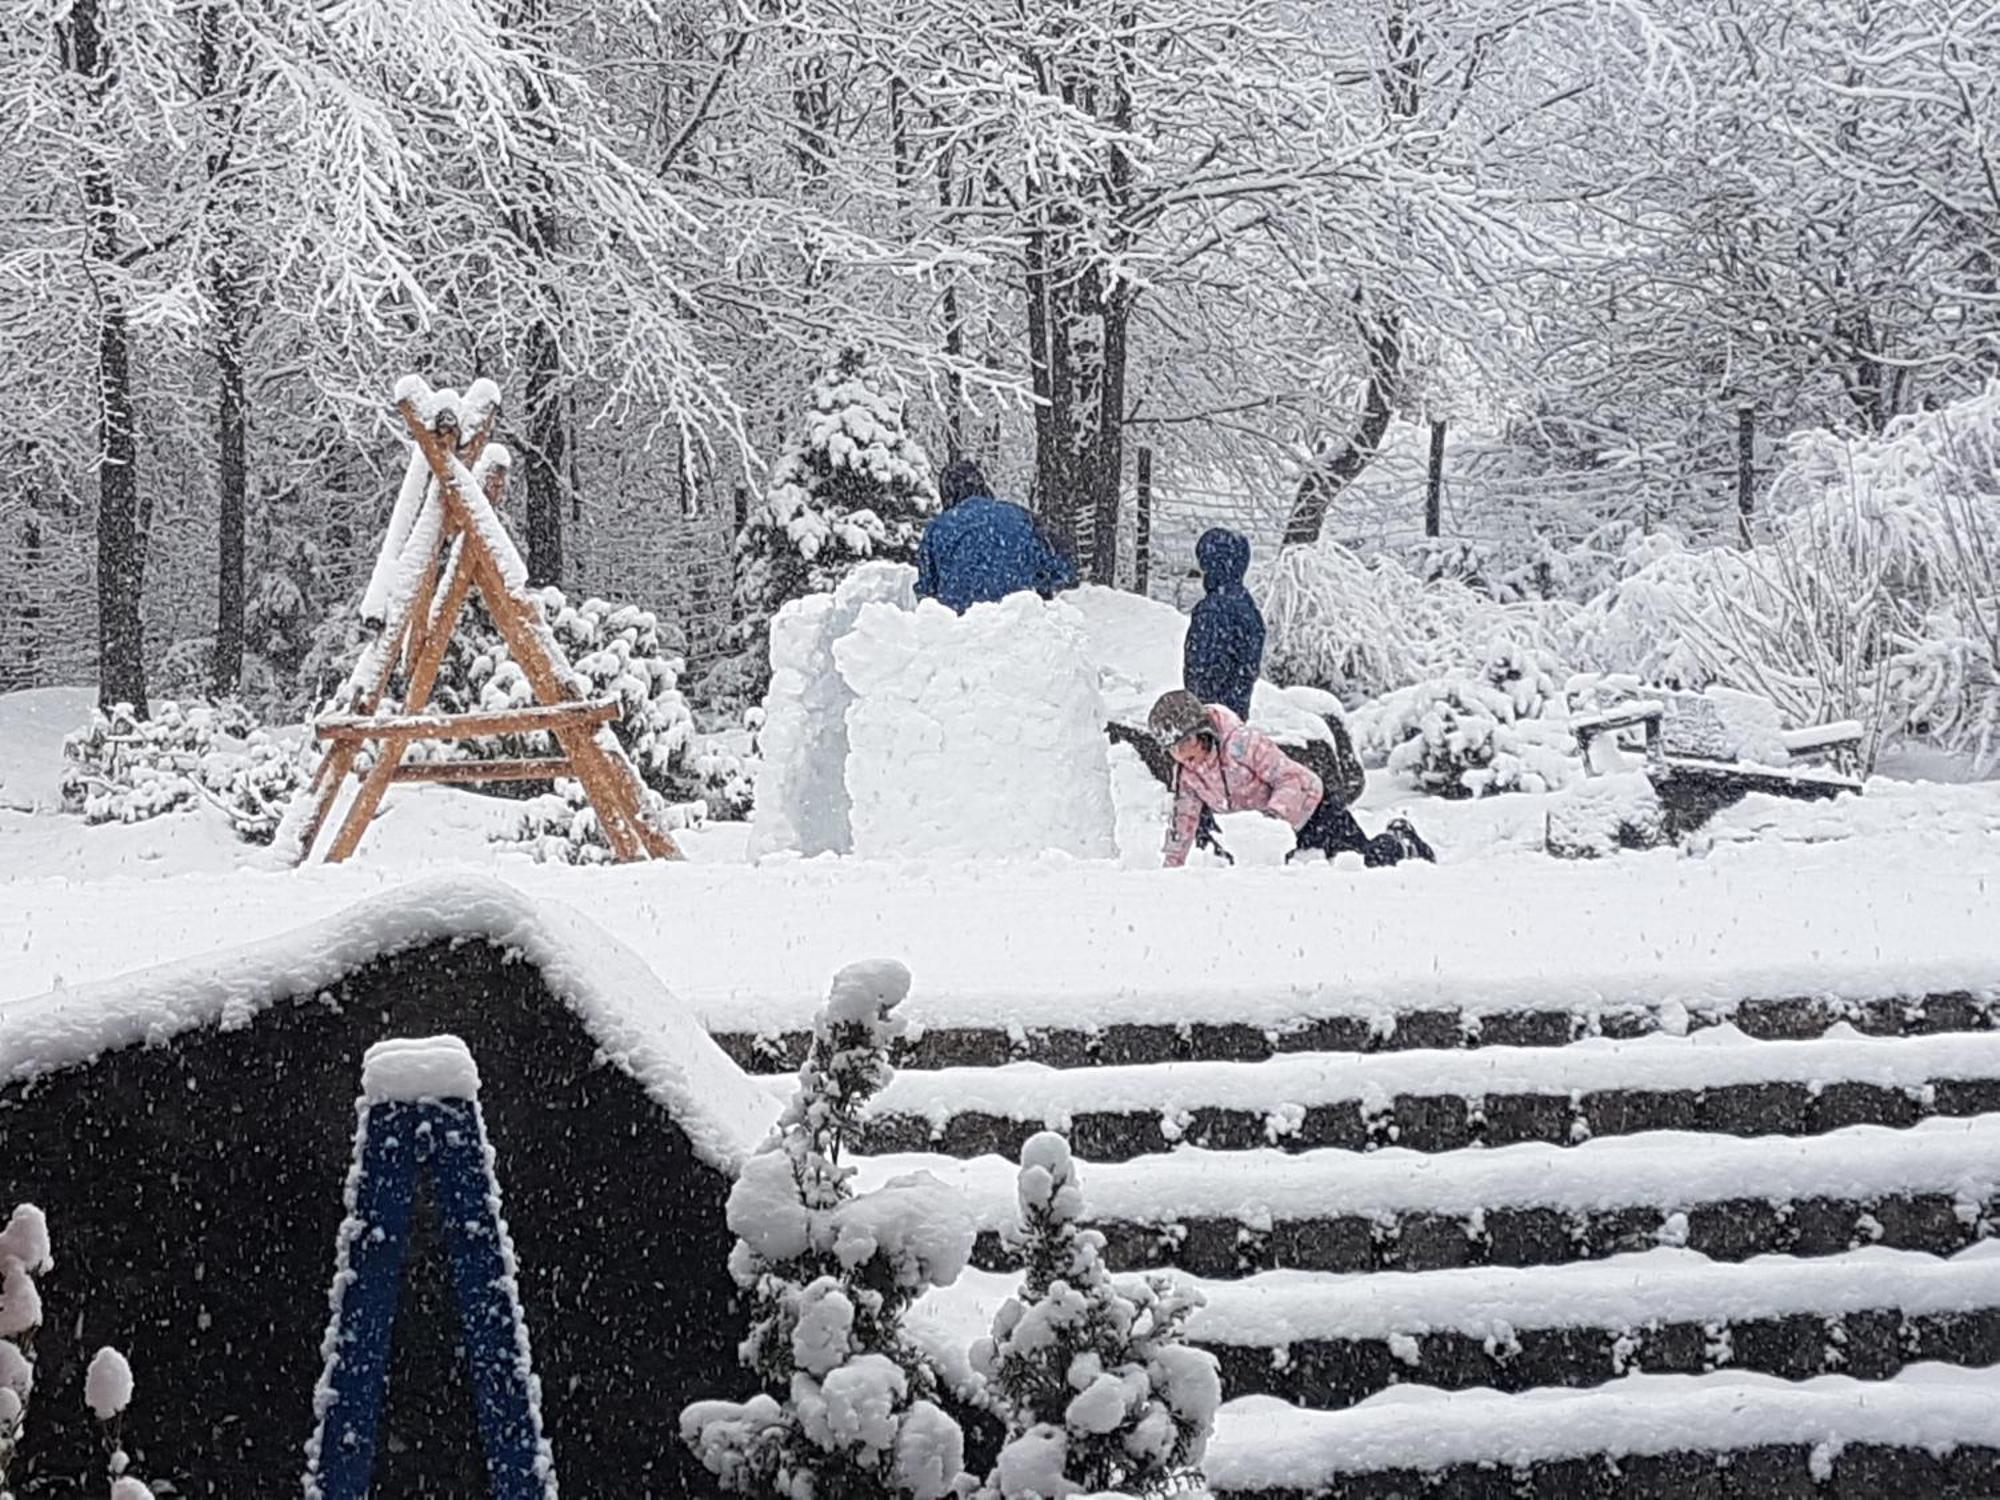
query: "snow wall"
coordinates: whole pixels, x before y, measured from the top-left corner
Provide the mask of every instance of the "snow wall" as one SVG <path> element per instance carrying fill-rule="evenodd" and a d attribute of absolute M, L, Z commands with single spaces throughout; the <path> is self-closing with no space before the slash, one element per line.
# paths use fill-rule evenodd
<path fill-rule="evenodd" d="M 1078 858 L 1111 858 L 1116 852 L 1105 708 L 1084 618 L 1073 604 L 1021 594 L 959 614 L 914 596 L 914 569 L 876 562 L 855 570 L 835 592 L 787 604 L 772 624 L 772 687 L 767 695 L 751 852 L 850 853 L 864 858 L 1033 856 L 1052 849 Z"/>

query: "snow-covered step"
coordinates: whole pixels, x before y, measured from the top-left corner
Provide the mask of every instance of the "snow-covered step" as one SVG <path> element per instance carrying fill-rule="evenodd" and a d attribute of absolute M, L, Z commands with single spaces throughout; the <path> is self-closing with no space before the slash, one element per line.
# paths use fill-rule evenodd
<path fill-rule="evenodd" d="M 1217 1355 L 1227 1397 L 1267 1394 L 1308 1406 L 1345 1407 L 1396 1384 L 1508 1390 L 1595 1385 L 1631 1373 L 1702 1373 L 1724 1367 L 1799 1379 L 1829 1372 L 1879 1379 L 1917 1362 L 2000 1363 L 2000 1240 L 1946 1258 L 1876 1247 L 1820 1258 L 1764 1256 L 1740 1263 L 1716 1262 L 1690 1251 L 1669 1248 L 1559 1266 L 1356 1275 L 1279 1271 L 1238 1279 L 1190 1278 L 1206 1299 L 1189 1324 L 1190 1339 Z M 989 1330 L 997 1308 L 1018 1287 L 1018 1273 L 966 1271 L 955 1284 L 928 1294 L 910 1327 L 955 1381 L 964 1379 L 962 1350 Z"/>
<path fill-rule="evenodd" d="M 2000 1030 L 2000 995 L 1981 990 L 1858 999 L 1823 996 L 1634 1003 L 1610 995 L 1587 1005 L 1563 998 L 1544 1007 L 1485 1010 L 1382 1002 L 1363 997 L 1315 998 L 1314 1008 L 1279 1026 L 1213 1020 L 1089 1023 L 1052 1027 L 995 1026 L 980 1016 L 964 1025 L 932 1024 L 909 1040 L 899 1062 L 912 1068 L 992 1067 L 1023 1060 L 1064 1068 L 1188 1061 L 1252 1061 L 1298 1052 L 1381 1052 L 1488 1046 L 1557 1047 L 1585 1037 L 1627 1038 L 1731 1024 L 1757 1040 L 1807 1039 L 1844 1023 L 1868 1035 L 1921 1035 Z M 747 1072 L 787 1072 L 799 1066 L 811 1037 L 807 1030 L 750 1031 L 723 1027 L 713 1037 Z"/>
<path fill-rule="evenodd" d="M 1558 1144 L 1664 1128 L 1746 1135 L 1819 1133 L 1861 1124 L 1905 1125 L 1927 1117 L 2000 1112 L 2000 1033 L 1894 1038 L 1865 1037 L 1842 1026 L 1834 1036 L 1808 1041 L 1756 1041 L 1730 1026 L 1682 1037 L 1658 1035 L 1622 1042 L 1594 1039 L 1556 1048 L 1489 1047 L 1455 1051 L 1299 1054 L 1252 1063 L 1200 1062 L 1073 1069 L 1022 1062 L 995 1068 L 903 1069 L 870 1106 L 868 1150 L 1017 1155 L 1026 1137 L 1043 1128 L 1062 1130 L 1086 1159 L 1108 1162 L 1164 1151 L 1182 1142 L 1218 1149 L 1403 1146 L 1427 1152 L 1537 1140 Z"/>
<path fill-rule="evenodd" d="M 1191 1336 L 1218 1355 L 1228 1395 L 1270 1394 L 1308 1406 L 1349 1406 L 1396 1383 L 1518 1391 L 1543 1386 L 1587 1386 L 1637 1372 L 1695 1374 L 1728 1367 L 1796 1379 L 1834 1373 L 1880 1379 L 1913 1362 L 1937 1361 L 1981 1366 L 2000 1362 L 2000 1246 L 1986 1242 L 1949 1259 L 1876 1247 L 1825 1258 L 1762 1256 L 1740 1263 L 1717 1262 L 1690 1251 L 1667 1249 L 1559 1266 L 1346 1276 L 1285 1272 L 1206 1284 L 1208 1302 L 1191 1325 Z"/>
<path fill-rule="evenodd" d="M 1265 1396 L 1224 1404 L 1204 1467 L 1216 1500 L 1391 1500 L 1421 1495 L 1575 1497 L 1827 1497 L 1831 1500 L 1939 1500 L 2000 1495 L 2000 1370 L 1925 1364 L 1878 1382 L 1829 1375 L 1795 1383 L 1738 1371 L 1701 1376 L 1635 1375 L 1588 1390 L 1546 1390 L 1515 1394 L 1399 1387 L 1345 1411 L 1306 1410 Z"/>
<path fill-rule="evenodd" d="M 1166 1264 L 1205 1275 L 1232 1276 L 1268 1269 L 1366 1271 L 1551 1264 L 1675 1244 L 1727 1261 L 1769 1252 L 1821 1256 L 1869 1244 L 1949 1254 L 1988 1236 L 2000 1214 L 2000 1116 L 1928 1120 L 1901 1131 L 1866 1125 L 1810 1137 L 1735 1137 L 1667 1131 L 1600 1139 L 1572 1147 L 1531 1144 L 1430 1154 L 1395 1148 L 1372 1153 L 1178 1150 L 1123 1163 L 1086 1165 L 1083 1178 L 1092 1220 L 1107 1238 L 1107 1258 L 1119 1270 Z M 974 1257 L 983 1267 L 1007 1264 L 999 1236 L 1015 1215 L 1016 1167 L 1004 1158 L 895 1154 L 858 1159 L 861 1181 L 872 1185 L 904 1172 L 927 1170 L 962 1191 L 980 1234 Z"/>

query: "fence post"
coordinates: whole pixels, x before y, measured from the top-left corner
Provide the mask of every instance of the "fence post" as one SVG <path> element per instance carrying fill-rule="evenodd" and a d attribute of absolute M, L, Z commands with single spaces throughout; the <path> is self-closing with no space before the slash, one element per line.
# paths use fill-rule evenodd
<path fill-rule="evenodd" d="M 1751 542 L 1751 519 L 1754 501 L 1755 408 L 1744 404 L 1738 408 L 1737 461 L 1738 518 L 1740 538 L 1746 548 Z"/>
<path fill-rule="evenodd" d="M 1425 505 L 1425 535 L 1429 538 L 1439 537 L 1441 528 L 1441 493 L 1446 430 L 1445 420 L 1433 420 L 1430 425 L 1429 463 Z"/>
<path fill-rule="evenodd" d="M 1134 591 L 1143 597 L 1149 589 L 1152 509 L 1152 449 L 1142 445 L 1136 451 L 1135 504 L 1135 560 Z"/>

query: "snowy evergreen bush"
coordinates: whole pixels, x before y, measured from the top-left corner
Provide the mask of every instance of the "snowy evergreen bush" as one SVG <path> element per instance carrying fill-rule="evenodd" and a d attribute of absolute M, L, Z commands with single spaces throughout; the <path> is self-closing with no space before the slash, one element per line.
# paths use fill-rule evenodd
<path fill-rule="evenodd" d="M 31 1204 L 16 1205 L 4 1230 L 0 1230 L 0 1500 L 13 1500 L 6 1478 L 22 1437 L 34 1378 L 34 1337 L 42 1321 L 42 1305 L 34 1278 L 52 1269 L 48 1229 L 41 1211 Z"/>
<path fill-rule="evenodd" d="M 218 704 L 159 702 L 150 719 L 139 719 L 128 705 L 116 705 L 108 715 L 94 709 L 90 726 L 65 738 L 63 753 L 67 764 L 61 786 L 64 808 L 91 823 L 135 823 L 209 802 L 225 813 L 238 837 L 252 843 L 270 843 L 286 807 L 309 773 L 300 753 L 262 728 L 240 704 L 227 700 Z"/>
<path fill-rule="evenodd" d="M 34 1340 L 44 1315 L 35 1277 L 53 1269 L 51 1242 L 45 1216 L 32 1204 L 16 1205 L 5 1228 L 0 1230 L 0 1500 L 14 1500 L 7 1476 L 23 1435 L 29 1402 L 34 1386 Z M 132 1397 L 133 1381 L 129 1364 L 117 1350 L 104 1347 L 92 1360 L 85 1375 L 85 1401 L 102 1426 L 112 1500 L 153 1500 L 151 1489 L 127 1472 L 130 1464 L 121 1442 L 122 1417 Z"/>
<path fill-rule="evenodd" d="M 1043 1131 L 1025 1143 L 1020 1157 L 1018 1243 L 1026 1270 L 1020 1293 L 1001 1306 L 990 1337 L 976 1341 L 969 1356 L 1009 1420 L 1009 1435 L 981 1500 L 1063 1500 L 1096 1492 L 1147 1497 L 1173 1493 L 1198 1470 L 1221 1398 L 1216 1358 L 1185 1343 L 1185 1321 L 1202 1302 L 1199 1292 L 1162 1276 L 1115 1286 L 1102 1261 L 1103 1235 L 1080 1227 L 1085 1201 L 1066 1139 Z"/>
<path fill-rule="evenodd" d="M 122 1353 L 111 1346 L 100 1348 L 87 1368 L 85 1384 L 85 1402 L 100 1425 L 111 1483 L 109 1500 L 153 1500 L 152 1492 L 143 1482 L 128 1473 L 129 1460 L 122 1443 L 123 1418 L 133 1396 L 134 1382 L 131 1366 Z"/>
<path fill-rule="evenodd" d="M 750 775 L 740 759 L 697 741 L 693 719 L 680 689 L 683 659 L 668 649 L 658 615 L 637 606 L 590 598 L 574 604 L 556 587 L 531 592 L 573 673 L 569 689 L 578 699 L 616 698 L 622 711 L 610 726 L 646 786 L 660 801 L 663 828 L 714 819 L 740 819 L 748 814 Z M 431 710 L 445 714 L 523 709 L 537 702 L 530 686 L 480 602 L 469 602 L 444 657 L 432 694 Z M 495 783 L 494 792 L 536 799 L 538 810 L 524 821 L 523 839 L 547 855 L 566 843 L 610 852 L 591 817 L 577 825 L 561 805 L 589 814 L 580 793 L 548 796 L 546 783 Z M 372 634 L 350 607 L 326 618 L 303 672 L 328 696 L 342 684 Z M 468 761 L 547 758 L 559 752 L 552 735 L 537 734 L 415 744 L 409 759 Z"/>
<path fill-rule="evenodd" d="M 971 1252 L 972 1224 L 957 1197 L 928 1173 L 899 1177 L 871 1193 L 856 1195 L 844 1157 L 858 1137 L 862 1107 L 891 1078 L 888 1050 L 905 1028 L 897 1009 L 907 993 L 910 974 L 898 963 L 852 964 L 836 975 L 794 1094 L 770 1140 L 747 1163 L 727 1202 L 728 1223 L 737 1237 L 729 1268 L 750 1304 L 751 1330 L 739 1353 L 764 1388 L 745 1402 L 701 1401 L 681 1412 L 681 1433 L 726 1493 L 793 1500 L 934 1500 L 964 1492 L 962 1430 L 934 1401 L 936 1375 L 902 1331 L 903 1312 L 929 1287 L 955 1282 Z"/>
<path fill-rule="evenodd" d="M 569 777 L 557 780 L 554 790 L 527 800 L 512 834 L 494 839 L 497 844 L 529 853 L 537 862 L 585 865 L 613 863 L 615 856 L 582 783 Z M 669 833 L 706 823 L 706 803 L 670 804 L 650 788 L 643 788 L 643 812 L 653 826 Z"/>
<path fill-rule="evenodd" d="M 1363 755 L 1382 758 L 1390 771 L 1420 790 L 1449 799 L 1510 792 L 1545 792 L 1567 785 L 1581 773 L 1556 679 L 1557 667 L 1548 653 L 1504 640 L 1493 646 L 1479 672 L 1455 671 L 1399 691 L 1355 711 L 1349 722 Z"/>
<path fill-rule="evenodd" d="M 766 493 L 750 513 L 736 543 L 738 625 L 734 636 L 743 654 L 737 678 L 750 702 L 761 697 L 769 679 L 767 648 L 770 619 L 783 604 L 807 594 L 830 592 L 853 567 L 870 559 L 913 563 L 924 524 L 939 506 L 930 457 L 905 426 L 905 403 L 886 368 L 862 350 L 849 348 L 814 382 L 801 426 L 774 466 Z"/>

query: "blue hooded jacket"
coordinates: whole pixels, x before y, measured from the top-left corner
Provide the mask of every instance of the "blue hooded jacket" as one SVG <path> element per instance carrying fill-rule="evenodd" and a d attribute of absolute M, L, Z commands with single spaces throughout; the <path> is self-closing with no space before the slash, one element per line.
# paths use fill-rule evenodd
<path fill-rule="evenodd" d="M 939 601 L 962 615 L 973 603 L 996 601 L 1013 592 L 1032 590 L 1046 598 L 1077 583 L 1076 571 L 1066 556 L 1048 539 L 1025 508 L 984 494 L 973 494 L 959 501 L 928 522 L 918 547 L 916 594 Z"/>
<path fill-rule="evenodd" d="M 1265 642 L 1265 621 L 1244 584 L 1251 553 L 1247 539 L 1234 531 L 1214 527 L 1203 534 L 1196 545 L 1196 559 L 1203 573 L 1206 592 L 1191 614 L 1184 647 L 1184 687 L 1204 702 L 1225 705 L 1240 718 L 1248 720 L 1253 687 L 1259 675 Z"/>

